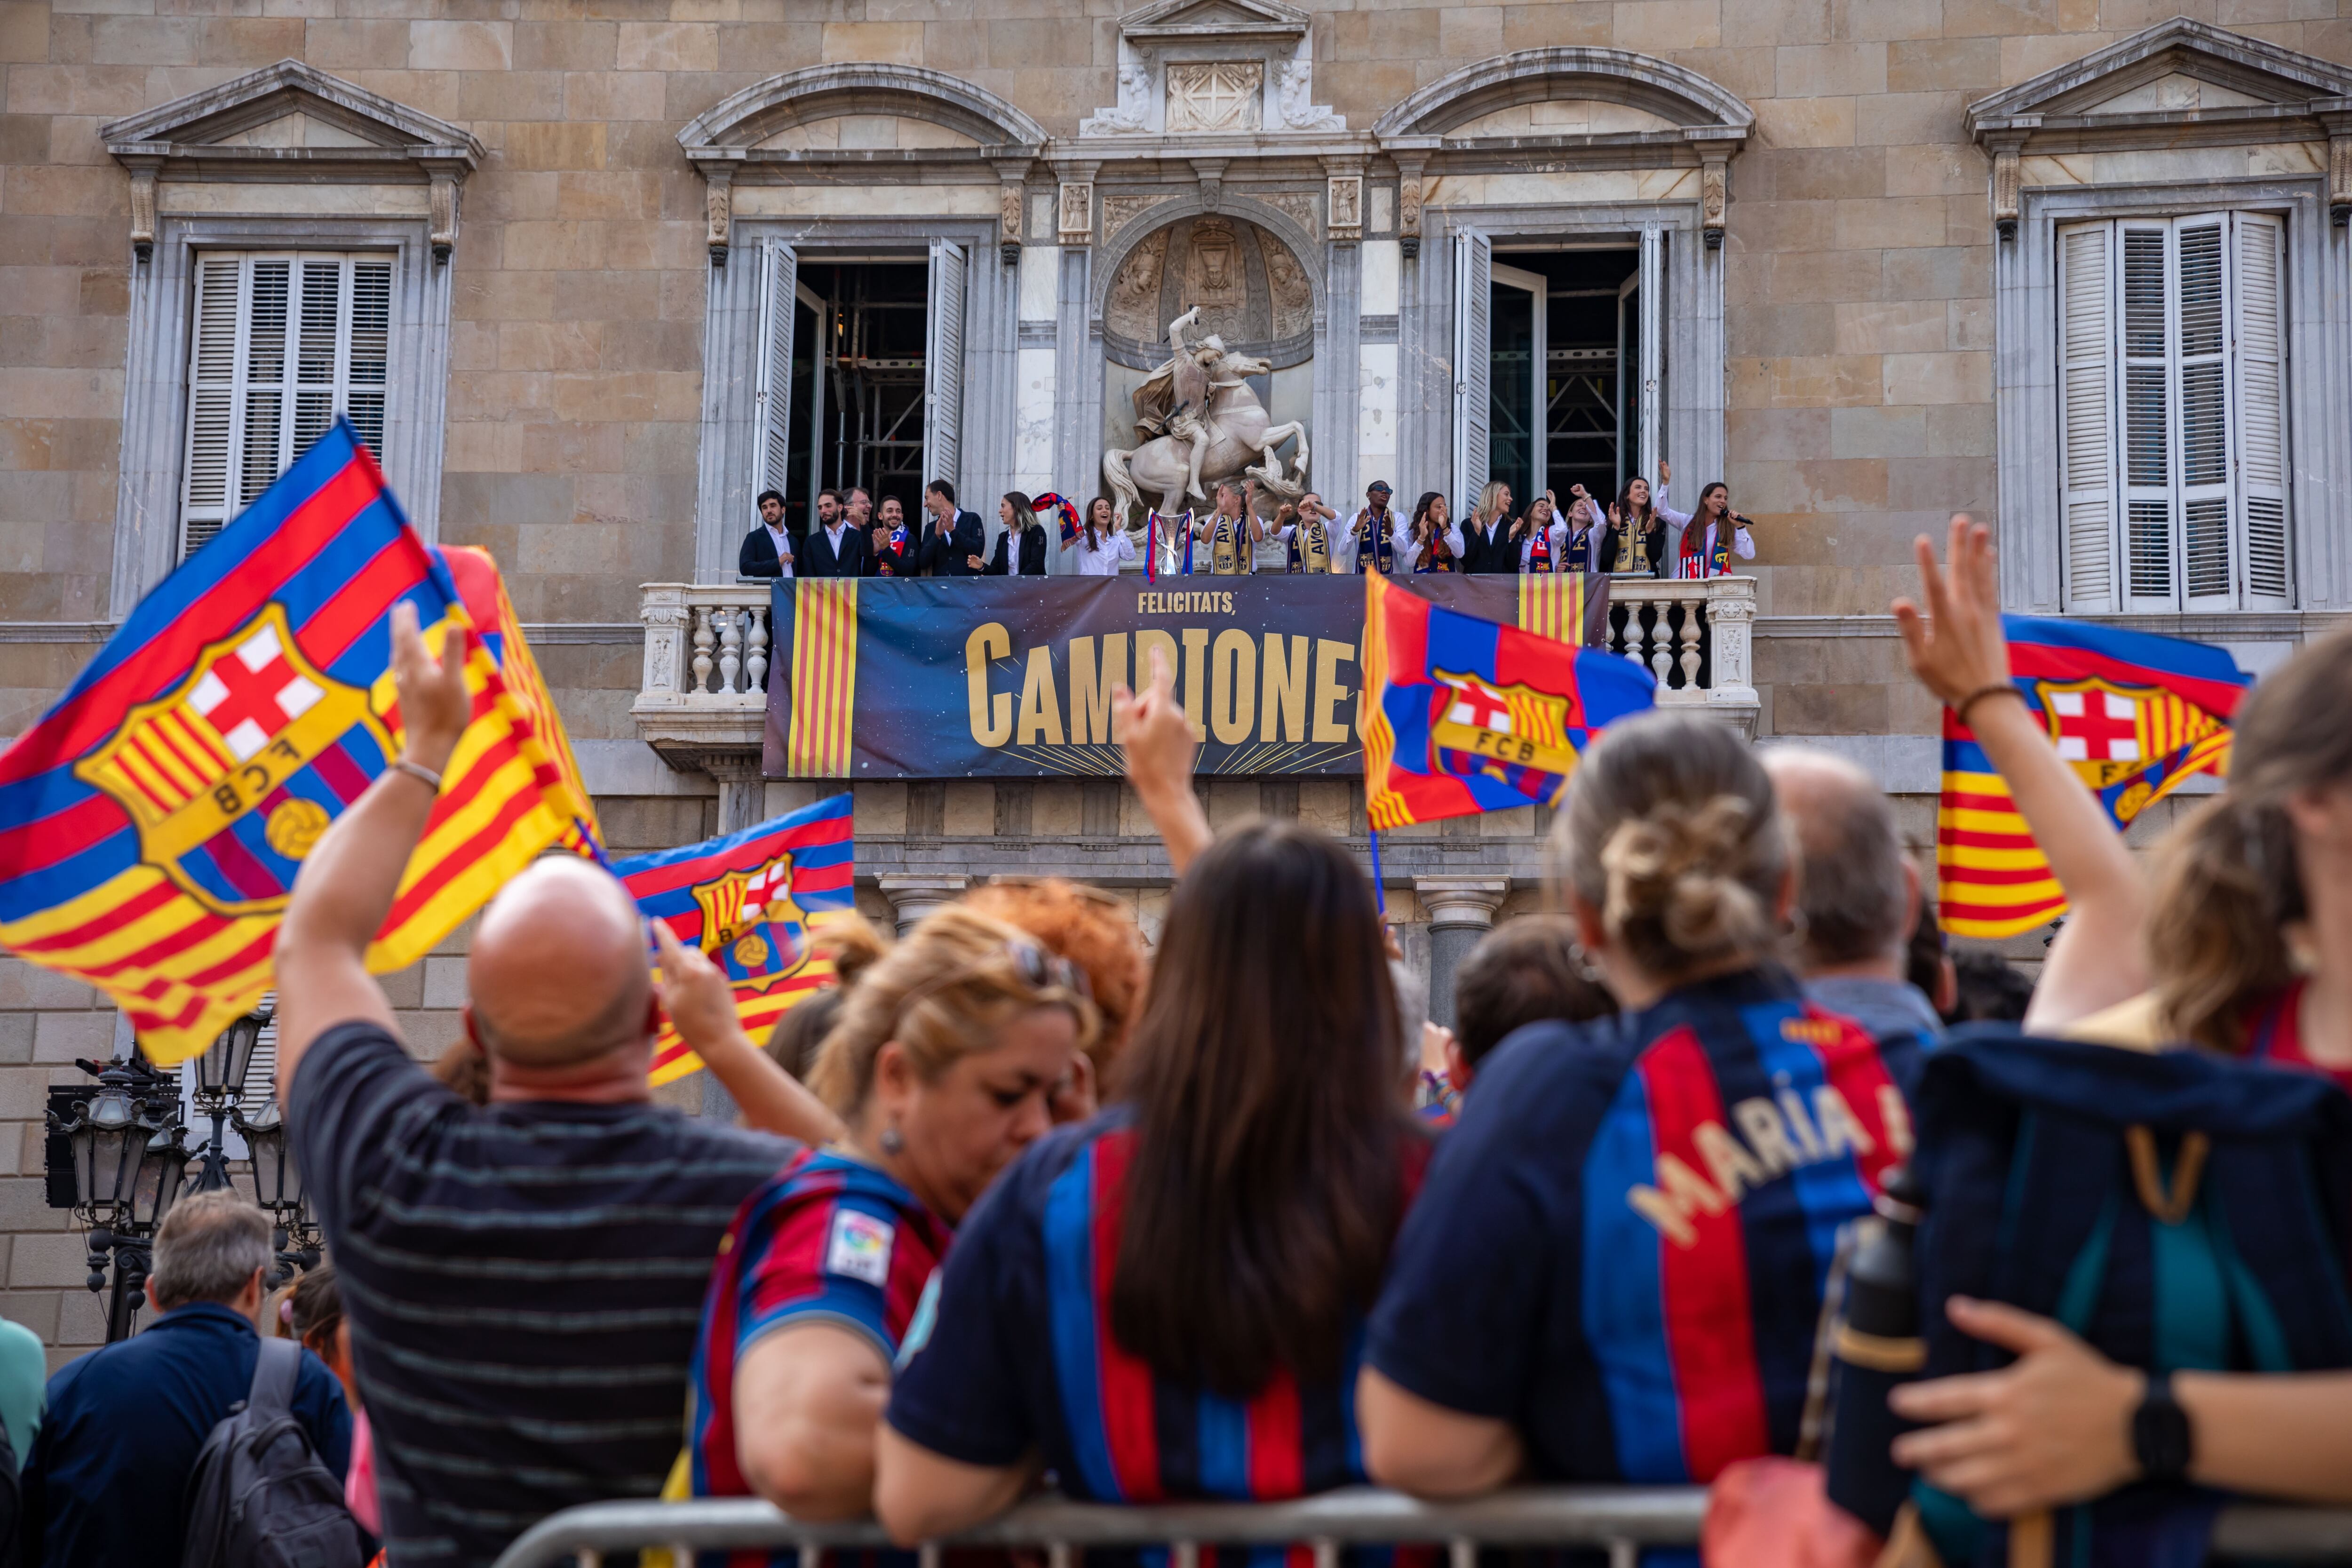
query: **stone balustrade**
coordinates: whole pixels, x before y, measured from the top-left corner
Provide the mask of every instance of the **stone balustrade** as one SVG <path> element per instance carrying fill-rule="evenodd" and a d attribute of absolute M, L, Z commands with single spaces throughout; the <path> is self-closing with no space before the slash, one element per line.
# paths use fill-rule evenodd
<path fill-rule="evenodd" d="M 631 710 L 642 738 L 681 771 L 706 770 L 726 785 L 757 782 L 769 671 L 776 666 L 770 625 L 770 588 L 762 583 L 719 584 L 650 584 L 642 588 L 641 616 L 646 624 L 641 687 Z M 1755 578 L 1731 575 L 1696 583 L 1622 578 L 1612 583 L 1610 650 L 1648 668 L 1658 679 L 1660 706 L 1706 710 L 1754 736 L 1760 702 L 1754 682 L 1752 631 L 1757 605 Z"/>

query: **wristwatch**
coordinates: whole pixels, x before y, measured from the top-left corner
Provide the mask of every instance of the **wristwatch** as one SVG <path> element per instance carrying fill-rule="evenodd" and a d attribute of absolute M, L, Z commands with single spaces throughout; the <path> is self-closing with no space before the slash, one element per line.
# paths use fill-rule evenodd
<path fill-rule="evenodd" d="M 2168 1373 L 2149 1375 L 2142 1400 L 2132 1416 L 2132 1438 L 2135 1456 L 2141 1468 L 2143 1479 L 2159 1484 L 2177 1484 L 2185 1480 L 2193 1456 L 2193 1434 L 2188 1415 L 2175 1398 Z"/>

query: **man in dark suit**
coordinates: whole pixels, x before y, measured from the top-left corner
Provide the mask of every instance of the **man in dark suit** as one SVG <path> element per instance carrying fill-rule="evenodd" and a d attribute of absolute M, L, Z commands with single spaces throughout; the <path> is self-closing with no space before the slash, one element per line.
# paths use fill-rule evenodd
<path fill-rule="evenodd" d="M 919 554 L 919 570 L 922 575 L 960 576 L 982 574 L 981 558 L 985 546 L 985 530 L 978 514 L 956 509 L 952 482 L 935 479 L 926 489 L 922 503 L 930 517 L 924 529 Z"/>
<path fill-rule="evenodd" d="M 802 542 L 795 563 L 796 575 L 804 578 L 854 577 L 865 575 L 865 564 L 871 547 L 870 539 L 844 509 L 838 493 L 828 489 L 820 493 L 818 523 Z"/>
<path fill-rule="evenodd" d="M 783 528 L 783 497 L 772 489 L 760 493 L 757 503 L 761 521 L 746 535 L 739 552 L 739 574 L 748 577 L 774 578 L 792 575 L 793 557 L 793 541 Z"/>

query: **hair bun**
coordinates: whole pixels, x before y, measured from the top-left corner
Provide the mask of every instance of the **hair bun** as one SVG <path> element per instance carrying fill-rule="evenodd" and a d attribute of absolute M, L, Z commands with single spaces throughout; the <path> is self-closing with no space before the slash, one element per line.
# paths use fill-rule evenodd
<path fill-rule="evenodd" d="M 1719 794 L 1695 809 L 1659 804 L 1643 816 L 1620 822 L 1601 849 L 1601 860 L 1607 880 L 1602 919 L 1612 937 L 1622 938 L 1628 925 L 1653 924 L 1677 951 L 1699 959 L 1759 945 L 1769 935 L 1763 902 L 1738 877 L 1756 817 L 1748 801 Z"/>

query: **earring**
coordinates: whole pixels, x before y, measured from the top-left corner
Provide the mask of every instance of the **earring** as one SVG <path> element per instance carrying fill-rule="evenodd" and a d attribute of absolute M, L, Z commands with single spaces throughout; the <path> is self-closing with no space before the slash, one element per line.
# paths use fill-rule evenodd
<path fill-rule="evenodd" d="M 903 1152 L 905 1146 L 904 1140 L 898 1127 L 894 1124 L 884 1130 L 879 1140 L 879 1146 L 885 1153 L 895 1155 Z"/>

